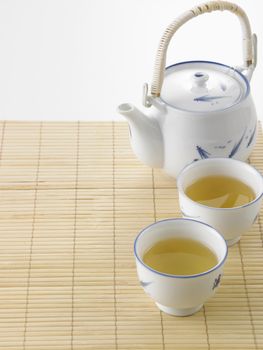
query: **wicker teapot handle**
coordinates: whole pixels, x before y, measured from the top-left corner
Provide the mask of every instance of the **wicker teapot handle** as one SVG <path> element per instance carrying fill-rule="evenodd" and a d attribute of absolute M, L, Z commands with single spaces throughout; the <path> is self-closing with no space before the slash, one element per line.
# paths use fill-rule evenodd
<path fill-rule="evenodd" d="M 160 94 L 163 82 L 165 69 L 167 49 L 171 39 L 177 30 L 184 24 L 191 19 L 204 13 L 220 10 L 227 10 L 237 15 L 240 21 L 242 30 L 244 69 L 246 69 L 253 64 L 255 65 L 256 57 L 254 57 L 253 39 L 248 18 L 244 10 L 235 4 L 225 1 L 212 1 L 201 4 L 185 12 L 171 23 L 167 28 L 162 36 L 156 56 L 153 79 L 151 87 L 151 93 L 152 97 L 158 97 Z"/>

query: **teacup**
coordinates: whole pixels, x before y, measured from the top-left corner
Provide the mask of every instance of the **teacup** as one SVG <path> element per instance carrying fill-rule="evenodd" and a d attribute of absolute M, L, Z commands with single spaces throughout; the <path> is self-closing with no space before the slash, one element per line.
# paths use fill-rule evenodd
<path fill-rule="evenodd" d="M 206 300 L 214 294 L 220 283 L 223 272 L 223 268 L 227 255 L 227 245 L 224 239 L 215 229 L 208 225 L 195 220 L 179 218 L 180 219 L 168 219 L 157 222 L 146 227 L 139 233 L 134 243 L 134 251 L 136 262 L 138 278 L 144 290 L 155 302 L 159 309 L 169 314 L 176 316 L 188 316 L 198 311 L 203 305 Z M 143 258 L 146 251 L 158 242 L 170 238 L 179 238 L 194 239 L 207 247 L 216 255 L 218 263 L 210 269 L 201 273 L 193 275 L 175 275 L 163 273 L 155 270 L 144 263 Z"/>
<path fill-rule="evenodd" d="M 208 158 L 192 163 L 183 169 L 178 178 L 177 183 L 179 194 L 179 202 L 181 211 L 184 217 L 191 218 L 201 221 L 210 225 L 223 235 L 229 247 L 238 242 L 242 234 L 249 230 L 255 221 L 259 212 L 262 199 L 263 189 L 263 179 L 261 174 L 253 167 L 246 163 L 236 160 L 228 158 Z M 197 180 L 210 175 L 219 175 L 232 177 L 237 179 L 249 186 L 255 192 L 255 199 L 248 203 L 241 206 L 229 208 L 219 208 L 207 206 L 194 201 L 186 195 L 185 191 L 187 187 Z"/>

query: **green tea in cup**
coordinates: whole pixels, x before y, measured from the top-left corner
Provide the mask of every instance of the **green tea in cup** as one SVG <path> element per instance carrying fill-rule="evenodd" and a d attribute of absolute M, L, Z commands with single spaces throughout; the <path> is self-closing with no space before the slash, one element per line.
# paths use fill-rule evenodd
<path fill-rule="evenodd" d="M 202 177 L 196 180 L 190 185 L 185 189 L 185 193 L 188 197 L 197 202 L 210 207 L 225 208 L 229 208 L 238 207 L 246 204 L 254 200 L 256 196 L 252 188 L 243 182 L 236 178 L 231 177 L 222 175 L 212 175 L 208 176 Z"/>
<path fill-rule="evenodd" d="M 201 273 L 209 270 L 217 264 L 218 260 L 215 254 L 205 245 L 193 239 L 179 238 L 168 238 L 157 242 L 144 253 L 143 262 L 155 270 L 163 273 L 177 275 L 192 275 Z"/>

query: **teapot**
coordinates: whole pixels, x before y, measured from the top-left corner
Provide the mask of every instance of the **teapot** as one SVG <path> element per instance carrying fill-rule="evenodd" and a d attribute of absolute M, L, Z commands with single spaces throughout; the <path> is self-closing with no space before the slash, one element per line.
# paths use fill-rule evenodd
<path fill-rule="evenodd" d="M 180 16 L 167 27 L 161 39 L 157 53 L 154 70 L 154 74 L 150 93 L 148 93 L 148 85 L 144 83 L 143 92 L 143 104 L 147 113 L 142 112 L 130 103 L 119 104 L 118 111 L 128 120 L 132 148 L 139 160 L 151 167 L 163 168 L 168 175 L 175 177 L 187 165 L 194 161 L 212 157 L 227 157 L 245 161 L 249 156 L 256 141 L 257 127 L 257 120 L 255 107 L 250 92 L 250 80 L 256 66 L 257 54 L 257 39 L 255 34 L 252 35 L 249 21 L 245 11 L 235 4 L 225 1 L 211 1 L 193 8 Z M 227 10 L 233 13 L 238 17 L 241 24 L 243 49 L 243 65 L 238 67 L 231 67 L 221 63 L 209 61 L 189 61 L 177 63 L 165 68 L 166 57 L 168 46 L 172 37 L 181 26 L 191 19 L 199 15 L 216 10 Z"/>

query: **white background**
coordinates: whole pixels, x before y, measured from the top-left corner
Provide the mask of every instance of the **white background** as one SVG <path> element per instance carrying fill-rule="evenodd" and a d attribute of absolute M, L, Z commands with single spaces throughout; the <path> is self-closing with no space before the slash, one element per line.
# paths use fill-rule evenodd
<path fill-rule="evenodd" d="M 174 0 L 0 0 L 0 119 L 33 120 L 31 119 L 54 120 L 64 120 L 117 119 L 116 106 L 122 102 L 132 102 L 141 106 L 142 83 L 151 81 L 155 54 L 161 36 L 167 25 L 181 13 L 198 4 L 199 1 L 186 0 L 182 1 Z M 242 64 L 241 33 L 239 22 L 235 16 L 227 12 L 216 12 L 198 17 L 189 22 L 176 33 L 168 52 L 168 64 L 186 60 L 198 59 L 213 60 L 230 65 Z M 253 31 L 259 35 L 258 64 L 252 80 L 252 91 L 259 116 L 263 121 L 263 100 L 262 96 L 263 68 L 261 57 L 263 35 L 262 2 L 254 0 L 237 0 L 238 4 L 245 9 L 249 17 Z"/>

